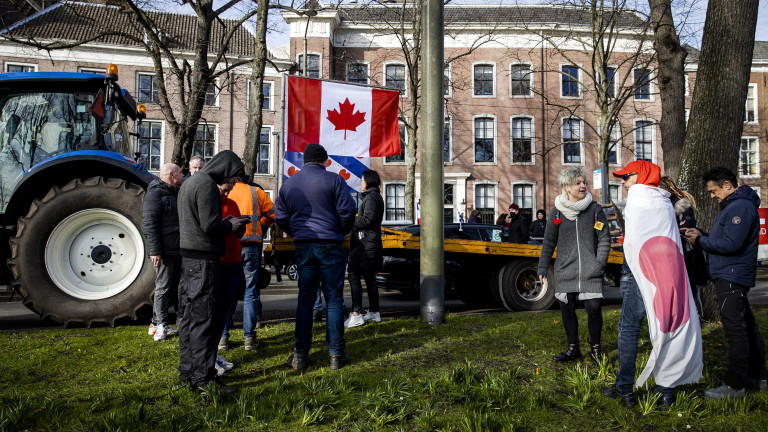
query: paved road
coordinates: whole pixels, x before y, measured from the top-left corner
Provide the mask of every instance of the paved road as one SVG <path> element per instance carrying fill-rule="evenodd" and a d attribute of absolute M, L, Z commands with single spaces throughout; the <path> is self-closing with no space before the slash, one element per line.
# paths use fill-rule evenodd
<path fill-rule="evenodd" d="M 264 320 L 269 321 L 276 321 L 294 318 L 295 311 L 297 288 L 296 282 L 284 278 L 282 283 L 275 282 L 273 276 L 273 282 L 268 288 L 262 291 L 262 299 L 264 311 Z M 37 315 L 26 308 L 15 295 L 14 301 L 9 302 L 7 294 L 0 298 L 0 330 L 8 330 L 47 327 L 52 328 L 62 328 L 58 324 L 40 319 Z M 398 292 L 392 291 L 380 291 L 380 301 L 382 316 L 419 316 L 419 300 L 410 299 Z M 756 286 L 750 293 L 750 301 L 754 304 L 768 304 L 768 265 L 763 265 L 760 269 Z M 448 299 L 445 304 L 446 311 L 460 313 L 504 312 L 504 309 L 472 309 L 457 299 Z M 605 294 L 605 303 L 607 308 L 614 308 L 620 305 L 620 293 L 617 287 L 606 287 Z M 235 314 L 235 321 L 242 322 L 242 303 L 240 303 Z M 345 284 L 345 304 L 349 307 L 352 303 L 349 294 L 349 287 Z M 364 305 L 366 301 L 364 296 Z"/>

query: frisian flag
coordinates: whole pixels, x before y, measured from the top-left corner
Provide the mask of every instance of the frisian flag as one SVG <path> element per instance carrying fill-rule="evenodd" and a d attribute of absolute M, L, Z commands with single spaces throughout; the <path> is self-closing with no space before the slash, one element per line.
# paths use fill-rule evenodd
<path fill-rule="evenodd" d="M 370 168 L 370 158 L 360 158 L 345 156 L 329 155 L 329 159 L 325 163 L 327 171 L 338 173 L 345 181 L 349 188 L 350 192 L 361 192 L 361 183 L 363 171 Z M 303 153 L 295 152 L 286 152 L 284 158 L 283 182 L 303 168 Z"/>
<path fill-rule="evenodd" d="M 700 322 L 687 275 L 681 242 L 674 210 L 669 198 L 670 194 L 662 189 L 642 184 L 636 184 L 629 188 L 625 217 L 624 255 L 637 283 L 645 304 L 650 338 L 653 347 L 647 363 L 634 385 L 640 386 L 651 376 L 658 385 L 669 387 L 698 382 L 702 375 L 703 366 Z"/>
<path fill-rule="evenodd" d="M 286 81 L 287 93 L 285 115 L 286 132 L 285 137 L 286 152 L 302 152 L 308 143 L 317 143 L 323 146 L 329 155 L 364 157 L 381 157 L 401 154 L 398 116 L 399 92 L 369 87 L 293 76 L 289 76 Z"/>

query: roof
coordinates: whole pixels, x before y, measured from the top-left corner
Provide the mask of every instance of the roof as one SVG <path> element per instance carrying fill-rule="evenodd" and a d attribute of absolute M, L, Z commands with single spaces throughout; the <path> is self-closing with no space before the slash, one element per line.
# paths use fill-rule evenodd
<path fill-rule="evenodd" d="M 755 41 L 753 52 L 753 59 L 768 59 L 768 41 Z"/>
<path fill-rule="evenodd" d="M 568 26 L 589 26 L 591 22 L 591 13 L 587 8 L 547 5 L 448 5 L 444 6 L 444 20 L 446 24 L 462 23 L 467 24 L 509 24 L 526 25 L 549 24 L 562 24 Z M 343 4 L 339 6 L 341 23 L 366 23 L 399 21 L 404 7 L 406 20 L 411 20 L 412 12 L 412 6 L 395 3 L 387 5 L 349 5 Z M 626 28 L 646 28 L 646 22 L 637 14 L 630 11 L 621 11 L 619 25 Z"/>
<path fill-rule="evenodd" d="M 144 46 L 122 35 L 108 34 L 117 30 L 143 41 L 144 32 L 132 14 L 121 11 L 118 7 L 100 4 L 66 1 L 52 6 L 10 27 L 9 31 L 15 38 L 27 38 L 40 40 L 75 41 L 87 40 L 100 33 L 106 33 L 96 40 L 100 43 L 128 46 Z M 187 14 L 153 11 L 146 10 L 146 14 L 162 32 L 166 38 L 166 45 L 173 50 L 194 52 L 196 28 L 196 16 Z M 235 31 L 227 53 L 249 57 L 254 55 L 256 38 L 242 25 Z M 238 22 L 230 19 L 214 20 L 210 51 L 216 53 L 222 43 L 224 33 Z"/>

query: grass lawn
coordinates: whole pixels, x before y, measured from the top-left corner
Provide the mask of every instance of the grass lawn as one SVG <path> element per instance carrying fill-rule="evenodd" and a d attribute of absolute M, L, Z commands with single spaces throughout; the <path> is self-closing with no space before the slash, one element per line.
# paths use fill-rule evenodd
<path fill-rule="evenodd" d="M 346 331 L 347 344 L 353 363 L 338 371 L 329 371 L 323 326 L 315 325 L 315 345 L 310 355 L 311 367 L 301 374 L 284 366 L 293 338 L 293 322 L 270 325 L 258 331 L 259 348 L 248 353 L 241 348 L 242 332 L 234 334 L 225 357 L 237 365 L 225 381 L 241 388 L 235 397 L 214 394 L 205 399 L 185 389 L 177 389 L 178 338 L 153 343 L 144 326 L 89 329 L 45 330 L 0 333 L 0 431 L 273 431 L 596 431 L 619 430 L 646 431 L 768 431 L 768 393 L 750 392 L 740 401 L 709 401 L 702 398 L 700 389 L 720 384 L 727 352 L 720 325 L 704 324 L 705 377 L 700 384 L 681 388 L 677 403 L 668 409 L 655 407 L 653 393 L 641 389 L 639 406 L 631 409 L 603 397 L 599 387 L 611 384 L 616 364 L 616 344 L 619 310 L 605 310 L 603 336 L 608 359 L 600 368 L 585 363 L 557 365 L 549 359 L 565 347 L 559 311 L 461 316 L 448 314 L 445 325 L 428 326 L 412 318 L 391 319 Z M 755 311 L 764 335 L 768 333 L 768 307 L 756 306 Z M 641 342 L 638 372 L 642 369 L 651 345 L 646 337 Z M 583 350 L 587 349 L 586 316 L 579 310 Z"/>

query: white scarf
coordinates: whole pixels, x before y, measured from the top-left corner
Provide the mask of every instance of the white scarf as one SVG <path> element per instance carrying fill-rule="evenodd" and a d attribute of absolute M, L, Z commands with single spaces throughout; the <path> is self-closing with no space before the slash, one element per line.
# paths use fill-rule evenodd
<path fill-rule="evenodd" d="M 585 198 L 577 202 L 573 202 L 568 199 L 567 193 L 564 190 L 563 193 L 555 198 L 555 206 L 562 214 L 565 217 L 569 220 L 575 220 L 579 213 L 580 213 L 589 207 L 593 200 L 592 195 L 587 191 Z"/>

